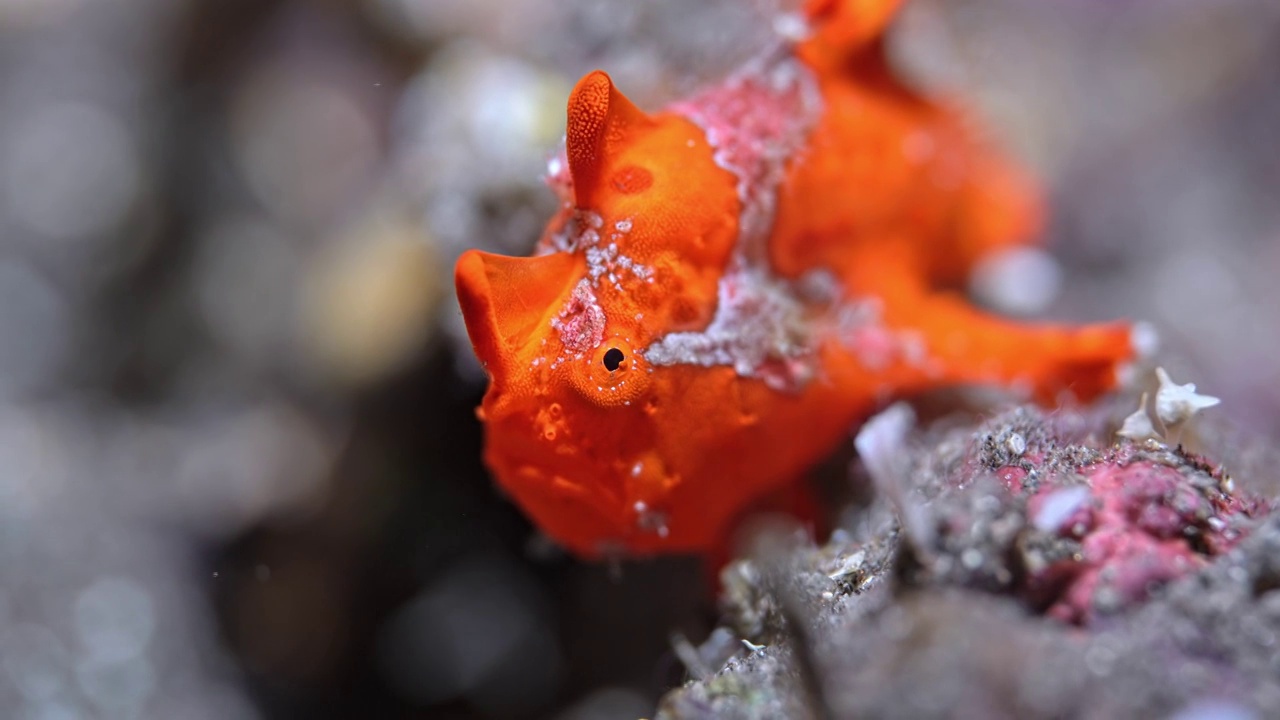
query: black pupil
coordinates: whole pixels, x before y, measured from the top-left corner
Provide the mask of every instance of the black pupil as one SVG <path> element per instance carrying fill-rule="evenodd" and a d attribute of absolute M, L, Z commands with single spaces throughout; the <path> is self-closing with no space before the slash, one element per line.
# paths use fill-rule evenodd
<path fill-rule="evenodd" d="M 603 355 L 603 363 L 607 370 L 611 372 L 617 370 L 621 365 L 625 358 L 624 353 L 620 350 L 616 348 L 611 348 Z"/>

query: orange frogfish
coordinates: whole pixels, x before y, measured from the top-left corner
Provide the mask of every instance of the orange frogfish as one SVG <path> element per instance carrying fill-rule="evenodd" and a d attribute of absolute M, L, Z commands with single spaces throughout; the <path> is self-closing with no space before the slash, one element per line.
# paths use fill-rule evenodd
<path fill-rule="evenodd" d="M 795 481 L 848 437 L 858 422 L 894 398 L 944 385 L 986 383 L 1024 388 L 1046 402 L 1068 393 L 1085 400 L 1115 386 L 1118 372 L 1134 355 L 1130 326 L 1122 323 L 1076 328 L 1022 325 L 985 314 L 966 303 L 960 290 L 973 264 L 989 253 L 1030 241 L 1041 225 L 1041 206 L 1028 181 L 979 138 L 959 111 L 917 94 L 895 77 L 886 59 L 883 32 L 897 9 L 897 0 L 810 0 L 778 45 L 721 83 L 651 115 L 635 107 L 600 70 L 584 76 L 569 96 L 564 151 L 550 162 L 548 181 L 564 201 L 529 258 L 468 251 L 456 265 L 456 286 L 471 341 L 492 382 L 478 412 L 486 427 L 485 461 L 499 483 L 552 538 L 580 556 L 716 551 L 746 505 Z"/>

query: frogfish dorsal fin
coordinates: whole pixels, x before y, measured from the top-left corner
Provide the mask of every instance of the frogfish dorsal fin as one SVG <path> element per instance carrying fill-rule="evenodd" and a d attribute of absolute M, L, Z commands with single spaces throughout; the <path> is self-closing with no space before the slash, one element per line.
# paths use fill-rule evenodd
<path fill-rule="evenodd" d="M 496 377 L 506 367 L 513 356 L 541 326 L 549 311 L 573 281 L 577 257 L 562 252 L 532 257 L 511 257 L 471 250 L 462 255 L 455 268 L 455 282 L 468 333 L 476 353 L 491 375 Z"/>
<path fill-rule="evenodd" d="M 902 4 L 902 0 L 806 0 L 803 12 L 812 30 L 812 36 L 802 44 L 802 53 L 821 66 L 841 64 L 846 58 L 861 53 L 882 37 Z"/>
<path fill-rule="evenodd" d="M 653 120 L 616 89 L 606 72 L 597 70 L 582 78 L 571 93 L 567 107 L 566 150 L 573 182 L 575 203 L 580 208 L 594 208 L 602 187 L 602 180 L 609 162 L 625 144 L 631 132 L 652 124 Z"/>

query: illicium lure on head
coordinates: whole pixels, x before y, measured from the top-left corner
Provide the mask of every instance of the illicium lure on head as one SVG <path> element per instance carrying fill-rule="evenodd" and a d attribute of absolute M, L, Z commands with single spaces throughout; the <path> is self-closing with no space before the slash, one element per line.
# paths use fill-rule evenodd
<path fill-rule="evenodd" d="M 989 253 L 1030 241 L 1041 223 L 1039 200 L 1026 179 L 975 136 L 959 112 L 913 93 L 893 75 L 884 56 L 882 33 L 898 7 L 894 0 L 812 0 L 779 45 L 717 86 L 651 115 L 638 110 L 600 70 L 583 77 L 569 98 L 565 153 L 551 163 L 549 182 L 564 199 L 532 258 L 511 258 L 470 251 L 456 265 L 457 289 L 471 339 L 492 380 L 480 410 L 487 434 L 485 460 L 499 482 L 549 535 L 583 557 L 614 549 L 635 553 L 708 551 L 720 547 L 735 515 L 754 499 L 794 481 L 887 399 L 937 386 L 988 382 L 1025 387 L 1047 401 L 1067 391 L 1086 399 L 1114 386 L 1117 369 L 1134 356 L 1128 324 L 1069 328 L 1020 325 L 982 314 L 956 294 L 972 266 Z"/>

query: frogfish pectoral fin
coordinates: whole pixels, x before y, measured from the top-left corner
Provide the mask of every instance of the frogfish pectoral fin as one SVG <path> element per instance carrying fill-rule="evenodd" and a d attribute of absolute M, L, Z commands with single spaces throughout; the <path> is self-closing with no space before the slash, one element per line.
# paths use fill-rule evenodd
<path fill-rule="evenodd" d="M 511 257 L 470 250 L 460 257 L 455 269 L 455 283 L 467 330 L 476 354 L 491 376 L 510 364 L 510 360 L 538 329 L 557 302 L 571 287 L 578 258 L 562 252 L 533 257 Z"/>
<path fill-rule="evenodd" d="M 598 193 L 606 190 L 602 181 L 609 163 L 633 132 L 651 125 L 653 120 L 616 89 L 606 72 L 597 70 L 583 77 L 571 93 L 567 107 L 566 150 L 573 182 L 575 203 L 580 208 L 597 208 Z"/>
<path fill-rule="evenodd" d="M 948 293 L 939 293 L 921 301 L 910 319 L 900 315 L 889 322 L 899 327 L 909 327 L 920 334 L 924 340 L 929 361 L 936 375 L 930 382 L 941 380 L 958 383 L 1025 383 L 1038 401 L 1052 404 L 1063 391 L 1087 401 L 1116 386 L 1125 365 L 1138 359 L 1131 324 L 1120 322 L 1075 327 L 1022 323 L 987 314 Z"/>

